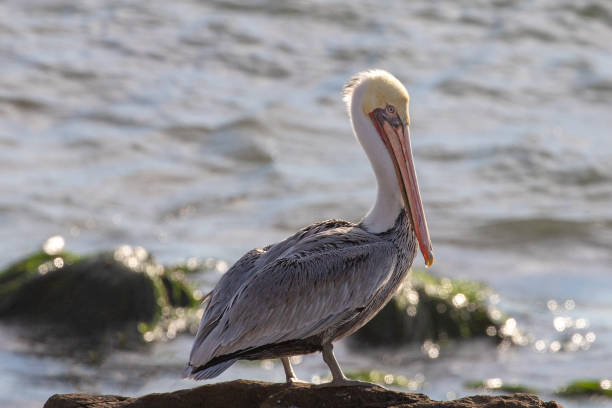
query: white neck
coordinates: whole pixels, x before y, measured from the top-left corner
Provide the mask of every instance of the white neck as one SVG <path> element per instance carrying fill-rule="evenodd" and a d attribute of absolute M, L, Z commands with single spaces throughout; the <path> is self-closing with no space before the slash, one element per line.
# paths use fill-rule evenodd
<path fill-rule="evenodd" d="M 351 117 L 353 129 L 356 137 L 366 152 L 376 176 L 377 182 L 377 197 L 374 205 L 366 215 L 362 222 L 363 226 L 370 232 L 377 233 L 386 231 L 393 227 L 397 217 L 403 209 L 403 204 L 400 190 L 393 163 L 387 149 L 370 119 L 366 117 L 361 109 L 360 103 L 351 103 L 349 111 Z M 361 100 L 362 89 L 357 88 L 354 93 L 352 100 L 357 102 Z"/>

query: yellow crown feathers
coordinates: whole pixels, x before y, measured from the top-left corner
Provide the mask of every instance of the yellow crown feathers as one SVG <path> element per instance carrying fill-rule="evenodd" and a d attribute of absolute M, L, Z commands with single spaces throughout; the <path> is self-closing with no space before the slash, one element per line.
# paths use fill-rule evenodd
<path fill-rule="evenodd" d="M 410 97 L 402 83 L 395 77 L 387 71 L 377 69 L 361 72 L 350 79 L 344 88 L 343 92 L 345 101 L 350 104 L 354 90 L 358 87 L 365 86 L 361 103 L 362 110 L 366 116 L 377 108 L 384 108 L 388 105 L 393 105 L 404 123 L 409 124 L 410 120 L 408 110 Z"/>

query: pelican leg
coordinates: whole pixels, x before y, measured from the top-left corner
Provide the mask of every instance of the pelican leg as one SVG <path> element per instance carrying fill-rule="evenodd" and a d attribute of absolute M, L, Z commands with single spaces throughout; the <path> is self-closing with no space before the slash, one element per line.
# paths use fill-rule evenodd
<path fill-rule="evenodd" d="M 323 345 L 323 350 L 322 352 L 324 361 L 329 367 L 332 374 L 332 380 L 333 381 L 319 385 L 323 387 L 334 386 L 347 386 L 351 385 L 370 386 L 375 386 L 385 388 L 377 384 L 372 383 L 363 381 L 353 380 L 347 379 L 343 373 L 333 353 L 333 345 L 330 343 Z"/>
<path fill-rule="evenodd" d="M 297 383 L 302 381 L 298 379 L 292 367 L 289 357 L 281 357 L 281 360 L 285 371 L 286 377 L 286 382 L 289 384 Z"/>

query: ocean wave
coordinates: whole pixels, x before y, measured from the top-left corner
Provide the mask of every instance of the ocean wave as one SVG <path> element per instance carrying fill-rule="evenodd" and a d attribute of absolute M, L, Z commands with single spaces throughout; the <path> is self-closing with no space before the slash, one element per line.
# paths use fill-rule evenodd
<path fill-rule="evenodd" d="M 573 240 L 584 240 L 592 236 L 593 232 L 593 228 L 606 224 L 612 227 L 612 221 L 602 222 L 587 220 L 586 221 L 544 217 L 531 217 L 527 218 L 521 218 L 499 219 L 485 223 L 477 227 L 476 230 L 480 238 L 486 238 L 486 241 L 496 245 L 500 245 L 508 243 L 522 243 L 545 240 L 554 240 L 570 238 Z"/>
<path fill-rule="evenodd" d="M 455 96 L 461 96 L 468 95 L 481 96 L 496 99 L 507 97 L 509 96 L 502 90 L 495 88 L 490 84 L 480 83 L 459 78 L 452 78 L 441 81 L 438 85 L 438 89 L 444 93 Z"/>
<path fill-rule="evenodd" d="M 556 151 L 555 150 L 525 143 L 486 149 L 480 155 L 482 163 L 479 167 L 479 174 L 491 179 L 511 179 L 516 181 L 529 179 L 530 181 L 553 182 L 557 185 L 567 185 L 584 186 L 612 182 L 612 163 L 605 156 L 596 161 L 590 154 L 586 155 L 577 150 L 568 150 Z"/>
<path fill-rule="evenodd" d="M 237 164 L 268 164 L 273 162 L 274 158 L 270 148 L 264 136 L 269 131 L 264 123 L 254 117 L 242 117 L 215 127 L 203 125 L 176 125 L 163 128 L 162 133 L 172 138 L 182 142 L 195 143 L 200 144 L 205 156 L 212 158 L 220 156 L 233 161 Z"/>
<path fill-rule="evenodd" d="M 51 106 L 44 102 L 40 100 L 23 95 L 0 95 L 0 110 L 2 105 L 7 105 L 12 107 L 21 111 L 34 112 L 42 111 L 51 109 Z"/>
<path fill-rule="evenodd" d="M 217 59 L 223 62 L 231 69 L 235 69 L 252 76 L 257 76 L 273 78 L 287 78 L 290 74 L 290 70 L 279 60 L 272 59 L 265 55 L 254 52 L 245 53 L 243 52 L 230 52 L 224 50 L 217 55 Z"/>

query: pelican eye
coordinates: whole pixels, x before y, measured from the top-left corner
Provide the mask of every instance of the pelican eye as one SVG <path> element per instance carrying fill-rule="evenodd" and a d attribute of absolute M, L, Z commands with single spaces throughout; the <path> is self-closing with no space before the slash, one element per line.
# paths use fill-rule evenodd
<path fill-rule="evenodd" d="M 394 114 L 395 112 L 395 107 L 391 105 L 387 105 L 386 107 L 386 111 L 390 114 Z"/>

